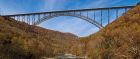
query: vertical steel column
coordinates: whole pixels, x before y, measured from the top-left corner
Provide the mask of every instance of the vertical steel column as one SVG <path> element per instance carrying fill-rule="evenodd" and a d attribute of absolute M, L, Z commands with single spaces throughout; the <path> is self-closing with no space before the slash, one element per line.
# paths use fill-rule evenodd
<path fill-rule="evenodd" d="M 127 12 L 127 8 L 123 8 L 125 9 L 125 12 Z"/>
<path fill-rule="evenodd" d="M 23 18 L 23 14 L 21 17 L 21 21 L 22 23 L 24 19 Z"/>
<path fill-rule="evenodd" d="M 87 18 L 88 16 L 88 10 L 87 12 Z"/>
<path fill-rule="evenodd" d="M 38 14 L 38 18 L 39 22 L 41 21 L 40 18 L 40 14 Z"/>
<path fill-rule="evenodd" d="M 24 15 L 24 21 L 26 24 L 26 15 Z"/>
<path fill-rule="evenodd" d="M 32 25 L 34 25 L 35 21 L 35 15 L 32 15 Z"/>
<path fill-rule="evenodd" d="M 13 16 L 14 21 L 15 20 L 15 16 Z"/>
<path fill-rule="evenodd" d="M 15 20 L 17 21 L 17 16 L 15 16 Z"/>
<path fill-rule="evenodd" d="M 75 11 L 74 12 L 73 10 L 74 14 L 76 14 Z"/>
<path fill-rule="evenodd" d="M 110 9 L 108 9 L 108 25 L 110 22 Z"/>
<path fill-rule="evenodd" d="M 27 15 L 27 22 L 29 25 L 29 15 Z"/>
<path fill-rule="evenodd" d="M 125 9 L 125 14 L 127 12 L 127 8 L 123 8 Z"/>
<path fill-rule="evenodd" d="M 20 22 L 21 22 L 21 16 L 18 17 Z"/>
<path fill-rule="evenodd" d="M 25 22 L 25 15 L 23 15 L 23 22 Z"/>
<path fill-rule="evenodd" d="M 95 16 L 96 12 L 95 14 L 96 11 L 94 11 L 94 20 L 96 20 L 96 14 Z"/>
<path fill-rule="evenodd" d="M 26 15 L 26 22 L 28 25 L 28 15 Z"/>
<path fill-rule="evenodd" d="M 17 20 L 18 18 L 16 15 L 15 18 L 16 23 L 19 21 Z"/>
<path fill-rule="evenodd" d="M 100 14 L 101 20 L 100 18 L 101 23 L 101 27 L 102 25 L 102 11 L 104 10 L 101 10 Z"/>
<path fill-rule="evenodd" d="M 16 21 L 18 21 L 18 16 L 16 16 Z"/>
<path fill-rule="evenodd" d="M 28 16 L 29 25 L 31 25 L 31 18 L 30 20 L 31 16 L 30 18 L 31 15 Z"/>
<path fill-rule="evenodd" d="M 20 16 L 18 16 L 18 21 L 20 21 Z"/>
<path fill-rule="evenodd" d="M 53 15 L 51 14 L 53 13 L 49 13 L 49 16 Z"/>
<path fill-rule="evenodd" d="M 118 9 L 116 9 L 116 20 L 118 17 Z"/>
<path fill-rule="evenodd" d="M 81 12 L 80 10 L 80 17 L 82 13 Z"/>

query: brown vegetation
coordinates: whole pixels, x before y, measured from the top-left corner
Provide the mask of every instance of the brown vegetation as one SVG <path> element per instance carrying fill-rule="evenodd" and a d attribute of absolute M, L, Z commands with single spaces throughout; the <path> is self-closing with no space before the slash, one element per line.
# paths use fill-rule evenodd
<path fill-rule="evenodd" d="M 0 17 L 0 59 L 38 59 L 42 57 L 52 57 L 61 53 L 62 54 L 66 53 L 70 53 L 78 55 L 77 50 L 75 53 L 74 51 L 78 49 L 77 47 L 79 44 L 78 39 L 77 41 L 78 37 L 72 34 L 68 33 L 63 33 L 56 31 L 54 31 L 50 30 L 35 26 L 27 25 L 29 24 L 19 22 L 7 17 Z"/>
<path fill-rule="evenodd" d="M 116 20 L 110 24 L 109 24 L 103 29 L 102 29 L 98 32 L 97 33 L 83 39 L 80 41 L 86 41 L 86 45 L 87 47 L 86 49 L 88 57 L 91 57 L 88 59 L 140 59 L 140 5 L 130 10 Z"/>

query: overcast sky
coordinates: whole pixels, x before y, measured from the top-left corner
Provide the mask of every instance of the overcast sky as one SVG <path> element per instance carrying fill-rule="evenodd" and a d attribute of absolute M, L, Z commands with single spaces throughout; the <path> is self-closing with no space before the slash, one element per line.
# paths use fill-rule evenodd
<path fill-rule="evenodd" d="M 93 8 L 108 7 L 117 6 L 121 6 L 136 5 L 136 3 L 140 0 L 0 0 L 0 14 L 6 14 L 4 15 L 11 14 L 17 14 L 24 13 L 41 12 L 57 11 L 66 10 L 76 9 Z M 61 16 L 63 17 L 57 17 L 44 22 L 39 25 L 40 26 L 45 28 L 59 31 L 64 32 L 69 32 L 79 36 L 87 36 L 98 31 L 99 29 L 93 25 L 85 21 L 78 18 L 65 16 Z"/>

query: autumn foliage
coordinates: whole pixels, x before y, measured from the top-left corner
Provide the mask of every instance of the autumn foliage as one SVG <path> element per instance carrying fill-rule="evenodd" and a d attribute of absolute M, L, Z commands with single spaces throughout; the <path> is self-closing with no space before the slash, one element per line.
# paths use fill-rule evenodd
<path fill-rule="evenodd" d="M 102 29 L 98 32 L 88 37 L 87 36 L 87 41 L 89 41 L 85 44 L 87 45 L 86 51 L 88 52 L 86 52 L 88 57 L 90 57 L 87 59 L 140 59 L 140 5 L 137 6 L 127 12 L 122 16 L 118 18 L 118 19 L 114 21 L 110 24 L 109 24 L 103 29 Z"/>
<path fill-rule="evenodd" d="M 78 50 L 77 46 L 79 45 L 78 37 L 72 34 L 68 33 L 63 33 L 56 31 L 54 31 L 46 29 L 40 27 L 34 26 L 29 25 L 23 22 L 19 22 L 14 20 L 14 19 L 7 17 L 0 17 L 0 59 L 40 59 L 42 57 L 53 57 L 59 54 L 71 53 L 72 54 L 78 55 Z M 74 52 L 75 51 L 77 52 Z"/>

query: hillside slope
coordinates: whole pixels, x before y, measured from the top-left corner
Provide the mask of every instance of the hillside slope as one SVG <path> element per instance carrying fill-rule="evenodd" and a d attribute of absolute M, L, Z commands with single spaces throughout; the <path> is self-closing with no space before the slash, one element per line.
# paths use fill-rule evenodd
<path fill-rule="evenodd" d="M 68 33 L 63 33 L 56 31 L 54 31 L 50 30 L 35 26 L 31 26 L 25 23 L 23 23 L 16 21 L 13 19 L 6 17 L 0 17 L 0 59 L 40 59 L 42 57 L 52 57 L 59 54 L 70 53 L 75 54 L 78 52 L 73 52 L 77 49 L 78 43 L 79 45 L 78 37 L 72 34 Z"/>
<path fill-rule="evenodd" d="M 83 41 L 86 42 L 86 55 L 87 53 L 88 57 L 91 57 L 88 59 L 140 59 L 140 5 L 139 5 L 125 13 L 124 15 L 120 17 L 116 20 L 112 22 L 112 23 L 108 25 L 103 29 L 102 29 L 98 32 L 97 33 L 90 36 L 89 37 L 81 38 L 82 43 Z"/>

